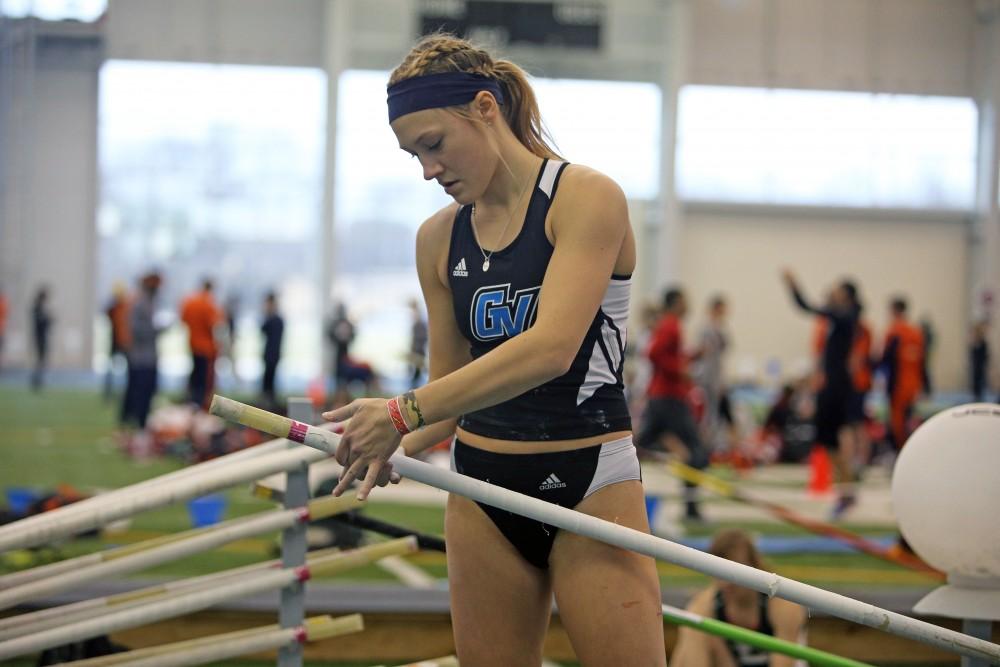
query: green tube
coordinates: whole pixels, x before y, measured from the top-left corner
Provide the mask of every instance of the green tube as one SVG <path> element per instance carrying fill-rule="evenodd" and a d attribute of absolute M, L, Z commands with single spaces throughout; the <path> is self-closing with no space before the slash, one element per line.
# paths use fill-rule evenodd
<path fill-rule="evenodd" d="M 665 619 L 672 623 L 693 628 L 708 633 L 760 648 L 769 651 L 807 660 L 810 665 L 820 667 L 872 667 L 871 665 L 790 642 L 714 619 L 708 618 L 664 604 L 662 610 Z"/>

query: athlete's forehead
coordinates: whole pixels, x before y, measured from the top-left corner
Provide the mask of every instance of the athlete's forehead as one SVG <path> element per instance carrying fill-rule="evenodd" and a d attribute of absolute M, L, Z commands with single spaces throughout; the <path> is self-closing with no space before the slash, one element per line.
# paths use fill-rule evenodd
<path fill-rule="evenodd" d="M 430 135 L 444 133 L 448 120 L 448 115 L 438 108 L 419 111 L 402 116 L 393 121 L 390 125 L 397 138 L 400 148 L 404 150 L 411 150 L 423 140 L 427 139 Z"/>

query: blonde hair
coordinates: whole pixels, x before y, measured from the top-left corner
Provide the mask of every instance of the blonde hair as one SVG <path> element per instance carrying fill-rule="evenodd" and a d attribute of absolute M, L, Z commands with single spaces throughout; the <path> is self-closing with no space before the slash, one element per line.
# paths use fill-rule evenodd
<path fill-rule="evenodd" d="M 524 70 L 514 63 L 503 59 L 495 59 L 485 50 L 478 48 L 468 41 L 448 33 L 435 33 L 423 37 L 413 48 L 398 67 L 391 73 L 388 86 L 413 77 L 449 72 L 463 72 L 483 75 L 498 81 L 504 93 L 504 101 L 500 108 L 507 124 L 515 136 L 526 148 L 539 157 L 554 159 L 561 159 L 550 145 L 551 137 L 543 126 L 536 98 Z"/>

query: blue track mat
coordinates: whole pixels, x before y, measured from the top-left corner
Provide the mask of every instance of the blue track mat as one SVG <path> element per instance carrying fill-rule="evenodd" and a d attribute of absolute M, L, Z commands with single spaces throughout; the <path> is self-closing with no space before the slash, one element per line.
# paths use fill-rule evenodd
<path fill-rule="evenodd" d="M 759 550 L 765 554 L 791 554 L 800 553 L 823 554 L 858 553 L 858 551 L 844 543 L 831 538 L 819 536 L 759 536 L 755 539 Z M 681 544 L 704 551 L 708 550 L 711 541 L 711 537 L 692 537 L 679 540 Z M 893 545 L 897 539 L 895 535 L 885 535 L 883 536 L 865 536 L 868 540 L 887 548 Z"/>

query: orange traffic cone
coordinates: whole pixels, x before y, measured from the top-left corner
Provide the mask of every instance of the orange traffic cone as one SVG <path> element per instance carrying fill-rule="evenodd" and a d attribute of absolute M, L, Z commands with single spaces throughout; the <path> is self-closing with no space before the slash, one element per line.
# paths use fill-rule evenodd
<path fill-rule="evenodd" d="M 307 395 L 311 401 L 315 410 L 320 411 L 325 407 L 326 397 L 325 383 L 323 378 L 316 378 L 308 384 Z"/>
<path fill-rule="evenodd" d="M 809 457 L 810 467 L 810 478 L 808 486 L 808 493 L 813 496 L 827 496 L 833 491 L 833 482 L 832 465 L 829 453 L 824 445 L 814 444 Z"/>

